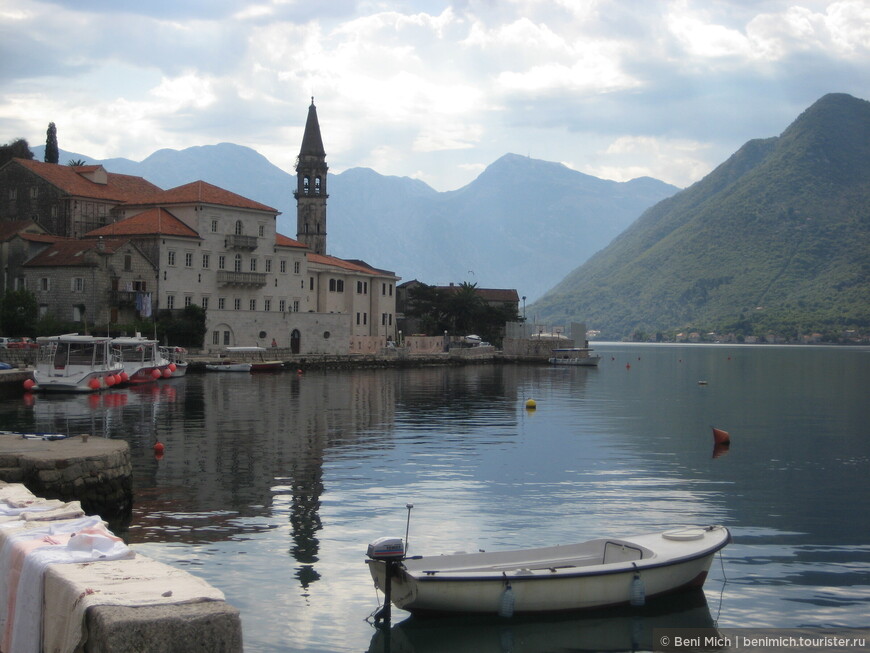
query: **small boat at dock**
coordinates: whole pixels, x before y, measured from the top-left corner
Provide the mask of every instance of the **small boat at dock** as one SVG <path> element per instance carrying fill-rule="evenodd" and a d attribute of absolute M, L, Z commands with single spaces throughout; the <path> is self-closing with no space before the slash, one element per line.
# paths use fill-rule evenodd
<path fill-rule="evenodd" d="M 32 380 L 25 381 L 25 388 L 29 390 L 52 392 L 79 392 L 83 393 L 100 391 L 120 383 L 123 365 L 112 348 L 111 338 L 71 333 L 57 336 L 41 337 L 36 340 L 40 345 Z"/>
<path fill-rule="evenodd" d="M 703 527 L 683 527 L 655 533 L 622 538 L 602 538 L 575 544 L 511 551 L 404 557 L 400 538 L 382 538 L 369 545 L 367 564 L 376 586 L 390 596 L 393 605 L 415 614 L 459 613 L 500 615 L 556 613 L 628 605 L 638 605 L 659 596 L 703 585 L 714 555 L 731 541 L 730 531 L 722 525 Z"/>
<path fill-rule="evenodd" d="M 591 354 L 592 349 L 587 347 L 581 348 L 559 348 L 551 350 L 553 355 L 547 360 L 554 365 L 583 366 L 597 366 L 600 360 L 600 356 Z"/>
<path fill-rule="evenodd" d="M 122 381 L 131 384 L 136 384 L 152 382 L 161 378 L 170 378 L 176 366 L 163 356 L 156 340 L 145 338 L 138 333 L 132 337 L 117 337 L 112 340 L 112 346 L 123 365 Z"/>
<path fill-rule="evenodd" d="M 206 365 L 206 370 L 225 372 L 254 372 L 277 371 L 283 369 L 284 365 L 283 361 L 277 360 L 269 360 L 265 358 L 266 348 L 254 346 L 232 346 L 226 348 L 228 358 L 220 362 Z"/>

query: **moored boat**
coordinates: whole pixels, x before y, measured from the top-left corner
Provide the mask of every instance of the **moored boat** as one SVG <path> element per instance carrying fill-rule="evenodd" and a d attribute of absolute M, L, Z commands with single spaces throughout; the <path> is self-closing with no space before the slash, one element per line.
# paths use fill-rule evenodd
<path fill-rule="evenodd" d="M 219 363 L 207 364 L 206 363 L 205 368 L 210 371 L 221 372 L 251 372 L 251 363 L 234 361 L 228 361 Z"/>
<path fill-rule="evenodd" d="M 56 392 L 93 392 L 102 390 L 120 383 L 123 366 L 111 346 L 111 338 L 70 333 L 57 336 L 41 337 L 36 340 L 40 346 L 31 384 L 25 383 L 25 387 L 29 390 Z"/>
<path fill-rule="evenodd" d="M 395 606 L 415 614 L 438 613 L 462 613 L 502 615 L 568 612 L 640 603 L 658 596 L 703 585 L 714 555 L 731 541 L 728 528 L 716 525 L 705 527 L 688 527 L 624 538 L 600 538 L 577 544 L 501 552 L 402 557 L 396 543 L 401 538 L 383 539 L 371 544 L 367 563 L 376 586 L 387 593 L 387 570 L 392 568 L 390 598 Z"/>
<path fill-rule="evenodd" d="M 553 355 L 547 360 L 552 364 L 557 365 L 582 366 L 597 366 L 600 360 L 600 356 L 591 354 L 592 349 L 587 347 L 582 348 L 559 348 L 551 350 Z"/>
<path fill-rule="evenodd" d="M 124 382 L 135 384 L 151 382 L 161 378 L 171 377 L 173 364 L 161 353 L 156 340 L 145 338 L 138 334 L 132 337 L 120 337 L 112 339 L 112 345 L 124 367 L 122 378 Z"/>
<path fill-rule="evenodd" d="M 189 365 L 186 359 L 187 351 L 185 348 L 177 346 L 159 347 L 162 356 L 170 361 L 171 377 L 173 378 L 185 376 L 187 370 Z M 171 369 L 173 363 L 176 369 Z"/>

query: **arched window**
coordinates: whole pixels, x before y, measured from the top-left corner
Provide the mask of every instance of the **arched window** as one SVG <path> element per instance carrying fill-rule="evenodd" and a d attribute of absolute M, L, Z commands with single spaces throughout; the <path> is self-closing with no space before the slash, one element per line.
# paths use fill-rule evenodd
<path fill-rule="evenodd" d="M 315 195 L 320 195 L 321 187 L 321 178 L 322 177 L 318 176 L 315 179 Z"/>
<path fill-rule="evenodd" d="M 243 227 L 242 222 L 241 220 L 237 220 L 235 224 L 235 235 L 242 235 L 243 233 Z"/>
<path fill-rule="evenodd" d="M 242 270 L 242 258 L 240 254 L 236 254 L 235 256 L 234 263 L 234 271 L 237 272 L 241 272 Z"/>
<path fill-rule="evenodd" d="M 310 181 L 308 176 L 303 177 L 303 194 L 308 196 L 309 192 L 309 187 Z"/>

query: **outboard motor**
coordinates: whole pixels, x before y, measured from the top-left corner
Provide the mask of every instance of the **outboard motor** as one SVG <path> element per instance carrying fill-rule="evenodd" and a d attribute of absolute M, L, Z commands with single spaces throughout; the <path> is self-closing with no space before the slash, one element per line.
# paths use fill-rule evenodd
<path fill-rule="evenodd" d="M 385 563 L 384 605 L 375 615 L 374 619 L 376 624 L 383 622 L 384 626 L 388 628 L 391 620 L 391 590 L 392 578 L 395 574 L 397 565 L 405 558 L 405 546 L 401 537 L 382 537 L 368 544 L 367 555 L 370 559 Z"/>
<path fill-rule="evenodd" d="M 405 550 L 403 541 L 401 537 L 383 537 L 368 544 L 367 555 L 370 559 L 386 561 L 389 560 L 402 560 L 405 554 Z"/>

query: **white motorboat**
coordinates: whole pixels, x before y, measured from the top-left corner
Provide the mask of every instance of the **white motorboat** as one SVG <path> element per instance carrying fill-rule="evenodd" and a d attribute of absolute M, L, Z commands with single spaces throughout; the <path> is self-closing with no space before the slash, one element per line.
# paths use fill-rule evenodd
<path fill-rule="evenodd" d="M 405 557 L 401 555 L 401 538 L 383 538 L 369 545 L 368 565 L 376 586 L 387 594 L 395 606 L 413 613 L 464 613 L 502 615 L 567 612 L 641 603 L 658 596 L 703 585 L 714 555 L 731 541 L 728 528 L 716 525 L 705 527 L 687 527 L 625 538 L 600 538 L 583 543 L 513 551 Z"/>
<path fill-rule="evenodd" d="M 177 346 L 159 347 L 162 356 L 170 361 L 171 378 L 184 377 L 189 365 L 186 359 L 187 351 L 185 348 Z M 173 370 L 173 364 L 175 367 Z"/>
<path fill-rule="evenodd" d="M 587 347 L 581 348 L 559 348 L 551 350 L 553 355 L 547 360 L 552 364 L 557 365 L 582 366 L 597 366 L 600 360 L 600 356 L 591 354 L 592 349 Z"/>
<path fill-rule="evenodd" d="M 210 371 L 221 372 L 251 372 L 251 363 L 246 362 L 226 361 L 226 362 L 211 364 L 206 364 L 205 368 Z"/>
<path fill-rule="evenodd" d="M 120 337 L 112 339 L 112 346 L 123 365 L 122 381 L 133 384 L 152 382 L 161 378 L 169 378 L 172 374 L 172 365 L 168 358 L 163 356 L 156 340 L 145 338 L 138 334 L 133 337 Z"/>
<path fill-rule="evenodd" d="M 33 375 L 32 385 L 25 381 L 25 387 L 29 390 L 67 392 L 92 392 L 102 390 L 120 383 L 123 365 L 112 350 L 110 338 L 71 333 L 57 336 L 37 338 L 40 348 Z"/>

